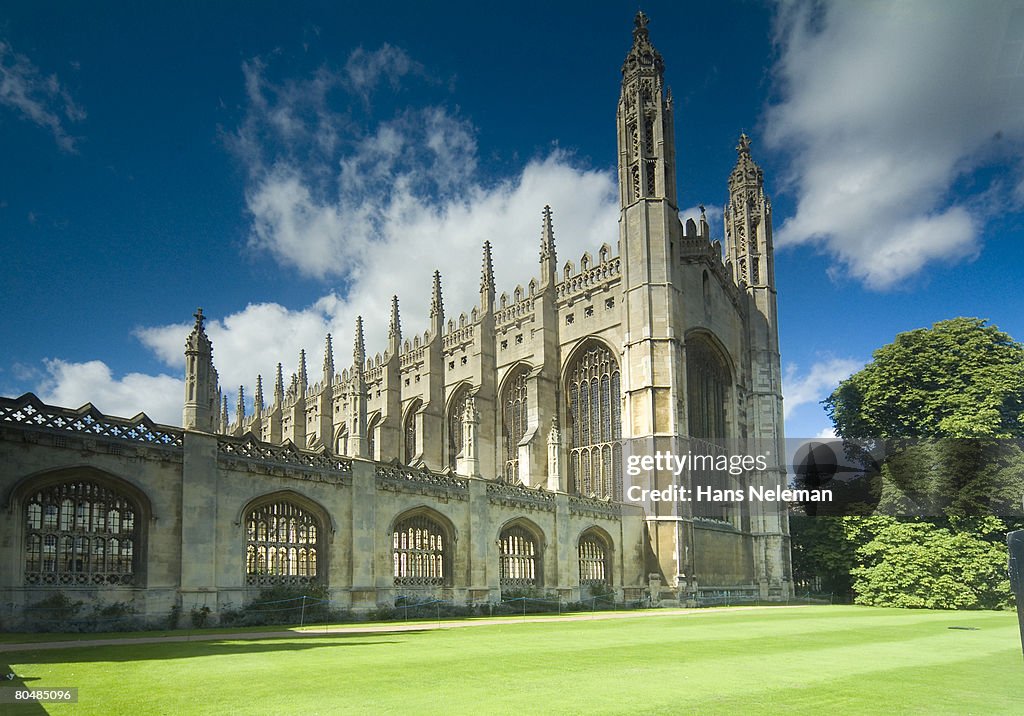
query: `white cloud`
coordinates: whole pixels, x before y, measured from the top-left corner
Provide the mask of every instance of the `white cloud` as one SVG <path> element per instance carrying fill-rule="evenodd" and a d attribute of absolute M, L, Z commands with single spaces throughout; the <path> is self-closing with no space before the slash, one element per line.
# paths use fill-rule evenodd
<path fill-rule="evenodd" d="M 829 395 L 838 385 L 843 380 L 862 367 L 864 363 L 851 359 L 832 358 L 814 363 L 809 370 L 801 375 L 797 373 L 797 367 L 793 365 L 787 366 L 783 380 L 784 416 L 788 419 L 798 407 L 811 403 L 818 403 Z"/>
<path fill-rule="evenodd" d="M 0 40 L 0 104 L 13 109 L 30 121 L 50 131 L 58 144 L 63 150 L 71 152 L 75 150 L 75 138 L 68 133 L 65 123 L 81 121 L 86 117 L 85 110 L 74 101 L 66 87 L 61 84 L 56 74 L 45 75 L 25 56 L 15 52 L 7 42 Z"/>
<path fill-rule="evenodd" d="M 101 361 L 77 363 L 48 359 L 45 363 L 48 375 L 37 389 L 40 399 L 49 404 L 76 408 L 90 402 L 101 412 L 113 416 L 132 417 L 143 410 L 154 422 L 180 426 L 184 392 L 184 380 L 166 375 L 153 376 L 137 373 L 130 373 L 121 378 L 114 378 L 109 367 Z"/>
<path fill-rule="evenodd" d="M 308 80 L 271 83 L 260 60 L 244 65 L 250 112 L 237 131 L 225 139 L 248 171 L 247 203 L 252 219 L 250 244 L 307 277 L 343 279 L 344 293 L 328 293 L 313 304 L 296 310 L 274 303 L 251 304 L 227 316 L 211 316 L 205 326 L 214 346 L 214 360 L 232 412 L 238 385 L 243 385 L 250 406 L 257 373 L 263 376 L 264 396 L 271 397 L 276 363 L 282 362 L 286 380 L 297 368 L 298 350 L 306 349 L 309 381 L 320 380 L 325 334 L 333 333 L 336 371 L 350 366 L 355 317 L 364 316 L 367 350 L 372 355 L 385 348 L 391 295 L 399 295 L 404 339 L 427 330 L 433 270 L 441 270 L 446 318 L 456 319 L 478 304 L 482 243 L 491 240 L 499 296 L 538 275 L 542 207 L 552 205 L 559 265 L 617 241 L 617 193 L 613 174 L 576 167 L 570 154 L 556 149 L 529 162 L 514 176 L 487 185 L 478 177 L 475 127 L 441 106 L 407 107 L 386 120 L 361 124 L 331 110 L 328 96 L 334 89 L 369 98 L 375 85 L 422 71 L 395 48 L 384 48 L 376 53 L 355 52 L 343 72 L 332 74 L 323 68 Z M 182 389 L 168 389 L 163 376 L 144 383 L 139 375 L 115 379 L 103 363 L 73 364 L 53 361 L 46 395 L 57 402 L 73 404 L 99 395 L 115 410 L 135 413 L 125 402 L 162 414 L 168 398 L 175 415 L 180 417 Z M 183 372 L 183 346 L 191 323 L 139 328 L 135 334 L 166 366 Z"/>
<path fill-rule="evenodd" d="M 994 206 L 987 186 L 973 191 L 955 184 L 986 163 L 1002 174 L 1019 174 L 1024 150 L 1024 9 L 1009 3 L 962 3 L 921 0 L 896 4 L 877 2 L 814 2 L 799 0 L 781 5 L 776 32 L 780 55 L 775 72 L 782 99 L 767 111 L 766 136 L 770 146 L 792 153 L 790 184 L 797 197 L 797 212 L 775 230 L 778 247 L 807 243 L 819 246 L 837 259 L 836 274 L 846 273 L 875 289 L 893 289 L 931 263 L 967 260 L 977 256 L 986 213 L 1015 204 L 1012 190 L 1002 191 Z"/>

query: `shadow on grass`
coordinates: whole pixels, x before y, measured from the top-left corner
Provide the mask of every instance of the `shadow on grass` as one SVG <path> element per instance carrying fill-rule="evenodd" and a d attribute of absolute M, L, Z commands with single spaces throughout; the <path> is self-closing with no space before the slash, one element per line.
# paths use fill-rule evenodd
<path fill-rule="evenodd" d="M 17 688 L 31 688 L 35 686 L 34 682 L 38 681 L 38 677 L 27 677 L 21 674 L 16 674 L 15 669 L 5 661 L 0 661 L 0 690 L 13 690 Z M 7 714 L 46 715 L 47 711 L 43 706 L 37 703 L 20 703 L 16 704 L 6 703 L 0 703 L 0 713 Z M 15 678 L 8 680 L 6 675 L 15 673 Z"/>
<path fill-rule="evenodd" d="M 321 634 L 311 633 L 253 639 L 234 639 L 179 641 L 155 640 L 151 642 L 102 645 L 72 645 L 65 648 L 27 649 L 8 654 L 7 660 L 36 665 L 102 662 L 127 662 L 151 660 L 161 661 L 241 654 L 296 652 L 343 647 L 362 647 L 404 643 L 405 638 L 424 633 L 428 630 L 404 630 L 393 632 L 378 632 L 358 634 Z"/>

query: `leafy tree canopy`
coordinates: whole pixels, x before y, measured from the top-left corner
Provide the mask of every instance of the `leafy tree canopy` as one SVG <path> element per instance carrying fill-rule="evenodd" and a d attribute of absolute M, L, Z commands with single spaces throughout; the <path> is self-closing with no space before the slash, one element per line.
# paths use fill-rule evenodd
<path fill-rule="evenodd" d="M 1024 346 L 982 319 L 961 317 L 936 323 L 930 329 L 918 329 L 897 335 L 895 341 L 874 352 L 873 361 L 841 384 L 824 403 L 839 435 L 850 438 L 891 440 L 905 438 L 1007 438 L 1024 436 Z"/>

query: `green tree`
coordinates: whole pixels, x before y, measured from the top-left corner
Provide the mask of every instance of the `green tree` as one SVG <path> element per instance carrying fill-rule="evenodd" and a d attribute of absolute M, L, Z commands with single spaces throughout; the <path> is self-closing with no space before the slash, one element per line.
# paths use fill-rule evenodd
<path fill-rule="evenodd" d="M 794 570 L 800 564 L 817 570 L 838 586 L 844 583 L 843 569 L 859 604 L 944 608 L 996 608 L 1011 599 L 1005 577 L 1007 523 L 991 515 L 1019 515 L 1024 477 L 1024 347 L 980 318 L 957 318 L 903 334 L 874 353 L 872 362 L 843 382 L 824 403 L 840 437 L 885 445 L 887 457 L 882 468 L 880 512 L 904 517 L 862 517 L 820 518 L 834 523 L 794 533 Z M 825 537 L 819 545 L 807 546 L 804 538 Z"/>

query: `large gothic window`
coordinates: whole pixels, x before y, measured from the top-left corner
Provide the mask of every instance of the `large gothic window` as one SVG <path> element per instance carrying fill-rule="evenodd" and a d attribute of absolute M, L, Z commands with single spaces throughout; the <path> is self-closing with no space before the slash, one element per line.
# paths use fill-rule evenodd
<path fill-rule="evenodd" d="M 463 448 L 463 420 L 467 401 L 469 397 L 469 389 L 462 385 L 456 392 L 450 403 L 447 423 L 448 429 L 448 465 L 453 471 L 456 467 L 457 459 Z"/>
<path fill-rule="evenodd" d="M 610 584 L 610 570 L 608 562 L 608 549 L 604 540 L 592 531 L 589 531 L 580 537 L 578 545 L 579 575 L 581 585 Z"/>
<path fill-rule="evenodd" d="M 528 370 L 521 366 L 506 383 L 501 400 L 504 456 L 503 478 L 507 482 L 514 483 L 519 481 L 518 446 L 528 430 Z"/>
<path fill-rule="evenodd" d="M 572 488 L 577 493 L 621 500 L 622 480 L 620 377 L 618 364 L 611 352 L 601 344 L 593 343 L 582 351 L 568 370 L 567 396 L 568 406 L 569 471 Z"/>
<path fill-rule="evenodd" d="M 133 499 L 114 490 L 91 481 L 74 481 L 49 486 L 30 494 L 25 504 L 26 547 L 25 583 L 31 585 L 131 585 L 137 583 L 141 529 L 140 509 Z"/>
<path fill-rule="evenodd" d="M 419 443 L 417 427 L 417 414 L 422 404 L 420 400 L 415 400 L 408 410 L 403 425 L 403 462 L 410 466 L 419 452 Z"/>
<path fill-rule="evenodd" d="M 512 526 L 502 531 L 499 539 L 500 561 L 500 583 L 503 588 L 533 587 L 538 585 L 539 551 L 537 541 L 531 532 L 519 526 Z"/>
<path fill-rule="evenodd" d="M 376 453 L 376 438 L 380 421 L 380 416 L 378 412 L 368 421 L 367 432 L 367 450 L 369 459 L 373 460 L 384 459 L 384 456 L 378 457 Z"/>
<path fill-rule="evenodd" d="M 689 436 L 692 450 L 701 454 L 722 455 L 727 453 L 727 403 L 730 392 L 730 370 L 720 352 L 704 336 L 696 335 L 686 339 L 686 357 Z M 693 504 L 695 516 L 729 522 L 730 507 L 723 503 L 704 502 Z M 727 489 L 735 486 L 725 483 L 729 476 L 716 471 L 695 469 L 691 474 L 694 485 L 706 485 L 720 489 Z"/>
<path fill-rule="evenodd" d="M 394 582 L 396 586 L 442 586 L 446 583 L 449 555 L 448 542 L 443 528 L 427 515 L 419 514 L 404 519 L 395 526 L 393 534 L 393 566 Z"/>
<path fill-rule="evenodd" d="M 317 581 L 320 573 L 320 543 L 321 525 L 318 519 L 308 511 L 287 500 L 280 500 L 260 505 L 246 514 L 247 535 L 246 562 L 246 572 L 247 584 L 256 586 L 285 584 L 290 585 L 302 585 Z"/>

